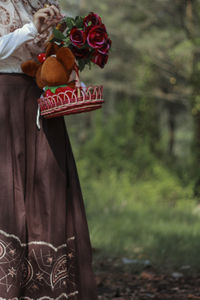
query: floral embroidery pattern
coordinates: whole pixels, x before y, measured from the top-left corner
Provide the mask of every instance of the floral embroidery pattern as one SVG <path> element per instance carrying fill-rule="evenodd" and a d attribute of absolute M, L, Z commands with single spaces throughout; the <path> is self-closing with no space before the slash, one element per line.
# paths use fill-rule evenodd
<path fill-rule="evenodd" d="M 10 22 L 10 16 L 9 11 L 5 8 L 1 6 L 0 7 L 0 24 L 3 25 L 8 25 Z"/>
<path fill-rule="evenodd" d="M 77 299 L 77 295 L 78 293 L 75 282 L 75 248 L 74 243 L 75 237 L 67 238 L 67 243 L 56 248 L 51 244 L 40 241 L 34 241 L 27 243 L 21 243 L 20 239 L 14 235 L 12 235 L 0 230 L 0 294 L 4 296 L 1 300 L 6 299 L 18 300 L 16 299 L 30 300 L 49 299 L 56 300 L 73 298 L 73 300 Z M 14 296 L 19 295 L 19 290 L 23 296 L 19 298 Z"/>

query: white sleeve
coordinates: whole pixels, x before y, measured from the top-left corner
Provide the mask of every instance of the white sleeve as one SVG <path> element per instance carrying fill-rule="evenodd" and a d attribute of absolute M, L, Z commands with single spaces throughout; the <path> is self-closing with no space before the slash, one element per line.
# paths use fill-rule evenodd
<path fill-rule="evenodd" d="M 1 37 L 0 38 L 0 60 L 2 60 L 8 58 L 15 50 L 28 41 L 32 40 L 37 36 L 38 32 L 33 22 L 29 22 L 31 23 L 26 24 L 22 27 L 18 29 L 15 30 L 15 31 Z"/>

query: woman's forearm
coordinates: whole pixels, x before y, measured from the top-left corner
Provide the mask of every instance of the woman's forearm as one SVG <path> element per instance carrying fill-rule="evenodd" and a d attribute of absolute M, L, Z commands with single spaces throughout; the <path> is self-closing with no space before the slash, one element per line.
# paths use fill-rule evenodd
<path fill-rule="evenodd" d="M 0 38 L 0 60 L 3 60 L 7 58 L 12 55 L 15 50 L 25 43 L 29 41 L 34 39 L 38 33 L 38 32 L 35 26 L 31 21 L 30 23 L 26 24 L 22 27 L 18 29 L 15 30 L 15 31 L 1 37 Z"/>

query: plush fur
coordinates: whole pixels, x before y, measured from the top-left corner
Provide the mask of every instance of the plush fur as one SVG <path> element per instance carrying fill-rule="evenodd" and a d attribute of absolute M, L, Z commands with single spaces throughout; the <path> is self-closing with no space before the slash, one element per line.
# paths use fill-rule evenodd
<path fill-rule="evenodd" d="M 40 64 L 30 60 L 25 62 L 21 65 L 22 71 L 26 74 L 32 77 L 36 77 L 36 82 L 38 86 L 42 89 L 46 86 L 51 86 L 64 85 L 64 84 L 68 85 L 70 77 L 70 75 L 73 71 L 75 62 L 75 58 L 73 54 L 69 48 L 65 47 L 59 48 L 55 43 L 49 43 L 46 49 L 46 60 Z M 75 84 L 72 82 L 70 82 L 70 86 L 73 86 Z M 56 55 L 54 56 L 51 55 Z"/>

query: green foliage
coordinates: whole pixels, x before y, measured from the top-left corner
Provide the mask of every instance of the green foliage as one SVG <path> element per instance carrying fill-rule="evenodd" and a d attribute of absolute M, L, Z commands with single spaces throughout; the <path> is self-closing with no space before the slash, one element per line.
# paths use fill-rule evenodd
<path fill-rule="evenodd" d="M 171 269 L 178 268 L 185 264 L 192 266 L 194 270 L 199 270 L 199 254 L 200 249 L 199 234 L 200 227 L 199 222 L 200 213 L 198 204 L 192 197 L 192 187 L 183 187 L 177 177 L 171 174 L 157 162 L 154 166 L 153 176 L 148 180 L 137 181 L 131 180 L 128 173 L 119 173 L 107 170 L 96 178 L 92 177 L 88 180 L 85 176 L 86 171 L 79 162 L 78 167 L 82 184 L 83 193 L 85 200 L 91 237 L 93 245 L 98 251 L 99 255 L 117 256 L 143 260 L 148 259 L 155 266 L 167 269 Z"/>
<path fill-rule="evenodd" d="M 154 264 L 162 264 L 166 267 L 188 264 L 198 269 L 199 262 L 199 206 L 193 198 L 193 187 L 196 181 L 196 196 L 200 195 L 200 181 L 196 180 L 200 175 L 199 169 L 200 153 L 200 105 L 199 30 L 200 13 L 198 1 L 144 0 L 126 0 L 126 6 L 122 0 L 95 1 L 83 0 L 81 4 L 81 15 L 88 14 L 88 8 L 100 15 L 104 21 L 113 42 L 109 63 L 103 71 L 96 68 L 81 73 L 81 79 L 86 85 L 95 84 L 104 84 L 105 103 L 102 110 L 81 115 L 67 117 L 66 122 L 69 130 L 78 167 L 87 210 L 92 239 L 94 246 L 109 254 L 150 259 Z"/>
<path fill-rule="evenodd" d="M 89 6 L 91 11 L 98 13 L 104 21 L 113 42 L 109 63 L 103 71 L 96 68 L 81 73 L 81 78 L 87 85 L 94 84 L 103 84 L 106 103 L 103 114 L 92 118 L 90 127 L 86 128 L 78 127 L 80 131 L 87 132 L 85 144 L 80 146 L 77 139 L 77 147 L 81 149 L 80 154 L 82 160 L 88 152 L 92 161 L 91 165 L 98 173 L 105 166 L 113 167 L 118 170 L 127 169 L 131 170 L 135 177 L 143 176 L 139 174 L 151 174 L 151 169 L 155 158 L 161 159 L 181 175 L 182 171 L 187 169 L 188 174 L 187 178 L 194 176 L 192 161 L 184 157 L 185 148 L 196 136 L 192 133 L 194 129 L 192 119 L 195 113 L 199 111 L 198 94 L 192 95 L 194 86 L 198 86 L 200 73 L 196 63 L 194 72 L 194 54 L 197 49 L 198 32 L 191 39 L 187 33 L 191 29 L 188 22 L 190 15 L 190 7 L 185 3 L 181 5 L 179 1 L 174 2 L 157 0 L 152 3 L 146 0 L 127 1 L 125 6 L 122 0 L 100 1 L 94 1 L 92 5 L 86 0 L 81 5 L 81 15 L 87 15 Z M 176 145 L 180 141 L 175 137 L 178 132 L 184 132 L 185 126 L 179 122 L 179 119 L 186 120 L 186 115 L 190 125 L 188 129 L 185 144 Z M 192 18 L 198 18 L 194 13 L 198 3 L 194 0 L 192 9 L 193 13 Z M 175 159 L 177 167 L 173 168 Z"/>
<path fill-rule="evenodd" d="M 77 144 L 79 160 L 84 161 L 83 165 L 87 164 L 90 171 L 88 175 L 92 173 L 95 175 L 104 171 L 104 169 L 114 169 L 120 172 L 127 169 L 132 177 L 143 177 L 150 173 L 155 160 L 154 154 L 152 153 L 152 149 L 156 148 L 153 142 L 156 136 L 151 139 L 150 135 L 154 129 L 155 133 L 158 128 L 153 129 L 153 123 L 150 127 L 150 120 L 153 114 L 152 107 L 149 112 L 143 108 L 147 105 L 148 106 L 147 100 L 130 104 L 129 100 L 125 100 L 120 103 L 118 109 L 120 111 L 111 117 L 107 115 L 105 119 L 103 110 L 93 113 L 93 119 L 94 127 L 90 129 L 89 135 L 87 143 L 80 145 L 78 139 L 76 142 Z"/>

